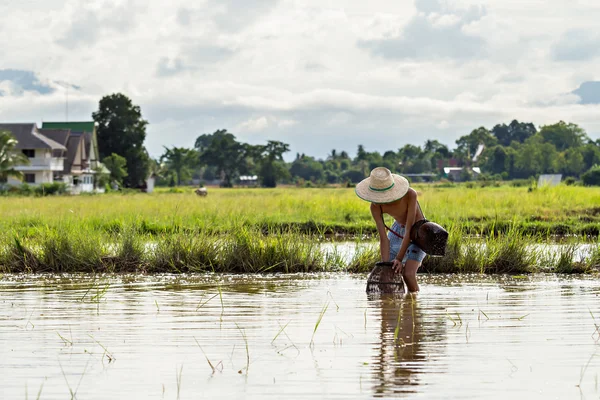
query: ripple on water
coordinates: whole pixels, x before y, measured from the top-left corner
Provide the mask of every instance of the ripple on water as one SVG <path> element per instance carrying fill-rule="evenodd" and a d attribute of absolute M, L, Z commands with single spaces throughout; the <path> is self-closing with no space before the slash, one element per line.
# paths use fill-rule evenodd
<path fill-rule="evenodd" d="M 514 394 L 531 398 L 597 398 L 600 361 L 600 301 L 600 286 L 594 278 L 541 275 L 521 277 L 465 275 L 421 276 L 421 293 L 415 297 L 368 297 L 364 291 L 365 276 L 337 274 L 245 276 L 208 274 L 175 276 L 43 276 L 5 275 L 0 282 L 0 370 L 4 398 L 25 398 L 24 389 L 34 398 L 43 383 L 41 398 L 66 398 L 73 389 L 79 398 L 178 398 L 214 398 L 364 398 L 421 395 L 425 398 L 504 398 Z"/>

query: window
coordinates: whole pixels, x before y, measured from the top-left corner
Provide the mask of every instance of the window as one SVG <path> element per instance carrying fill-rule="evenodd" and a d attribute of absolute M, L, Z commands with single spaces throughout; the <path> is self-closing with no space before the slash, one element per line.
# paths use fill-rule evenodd
<path fill-rule="evenodd" d="M 27 183 L 35 183 L 35 174 L 25 174 L 24 177 L 24 181 Z"/>
<path fill-rule="evenodd" d="M 35 150 L 31 149 L 23 149 L 22 151 L 24 155 L 28 157 L 29 158 L 34 158 L 35 156 Z"/>

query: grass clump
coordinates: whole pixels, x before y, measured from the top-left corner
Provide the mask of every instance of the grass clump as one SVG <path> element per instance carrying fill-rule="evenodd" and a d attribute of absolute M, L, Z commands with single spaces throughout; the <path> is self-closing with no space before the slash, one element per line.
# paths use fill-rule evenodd
<path fill-rule="evenodd" d="M 152 255 L 149 262 L 148 272 L 158 272 L 181 273 L 213 271 L 218 264 L 219 253 L 218 240 L 212 235 L 170 235 L 162 238 L 158 236 L 155 248 L 152 251 Z"/>

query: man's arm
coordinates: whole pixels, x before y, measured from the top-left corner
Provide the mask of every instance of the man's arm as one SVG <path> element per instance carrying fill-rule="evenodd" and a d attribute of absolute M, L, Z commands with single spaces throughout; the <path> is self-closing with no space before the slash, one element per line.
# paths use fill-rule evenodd
<path fill-rule="evenodd" d="M 376 223 L 377 230 L 379 235 L 380 243 L 381 261 L 389 261 L 390 251 L 390 245 L 385 228 L 382 213 L 381 206 L 372 203 L 370 208 L 372 216 Z"/>

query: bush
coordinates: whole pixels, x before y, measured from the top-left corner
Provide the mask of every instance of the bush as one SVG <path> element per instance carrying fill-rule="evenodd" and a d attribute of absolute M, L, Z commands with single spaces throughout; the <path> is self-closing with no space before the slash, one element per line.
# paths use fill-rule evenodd
<path fill-rule="evenodd" d="M 600 165 L 594 165 L 593 167 L 588 170 L 588 171 L 581 175 L 581 178 L 585 186 L 600 186 Z"/>
<path fill-rule="evenodd" d="M 57 183 L 47 183 L 36 186 L 32 186 L 26 183 L 18 185 L 2 185 L 0 188 L 0 195 L 29 196 L 33 195 L 38 196 L 58 195 L 67 193 L 67 187 L 65 183 L 55 182 Z"/>
<path fill-rule="evenodd" d="M 55 195 L 62 194 L 66 193 L 66 184 L 59 182 L 52 183 L 47 183 L 41 184 L 37 186 L 33 189 L 35 195 L 40 196 Z"/>
<path fill-rule="evenodd" d="M 564 181 L 565 185 L 569 186 L 573 185 L 577 182 L 575 178 L 573 177 L 567 177 Z"/>

